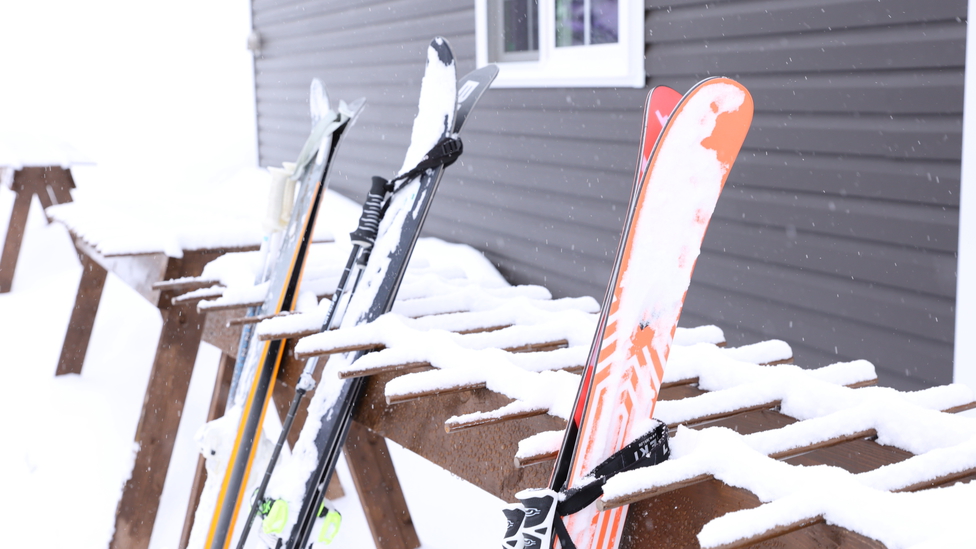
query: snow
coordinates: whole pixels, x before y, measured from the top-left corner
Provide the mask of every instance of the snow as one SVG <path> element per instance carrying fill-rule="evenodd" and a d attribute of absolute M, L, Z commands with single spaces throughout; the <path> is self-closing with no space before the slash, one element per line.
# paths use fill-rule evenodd
<path fill-rule="evenodd" d="M 161 197 L 148 192 L 145 196 L 118 195 L 90 201 L 81 196 L 74 202 L 59 205 L 48 209 L 49 215 L 64 225 L 103 255 L 163 253 L 171 257 L 183 257 L 183 251 L 209 248 L 259 246 L 263 235 L 260 223 L 263 214 L 261 202 L 254 197 L 264 197 L 269 179 L 266 169 L 242 168 L 234 174 L 206 191 L 199 191 L 192 197 L 163 193 Z"/>
<path fill-rule="evenodd" d="M 71 165 L 76 182 L 75 201 L 51 212 L 104 253 L 164 253 L 174 257 L 197 247 L 254 245 L 261 240 L 262 205 L 268 175 L 255 167 L 251 58 L 242 46 L 248 29 L 246 2 L 224 0 L 203 5 L 182 0 L 153 6 L 106 0 L 83 3 L 46 0 L 0 4 L 0 73 L 17 84 L 0 86 L 0 166 Z M 707 548 L 802 518 L 818 517 L 898 547 L 974 547 L 970 523 L 976 500 L 974 483 L 915 493 L 887 493 L 922 481 L 976 466 L 976 417 L 937 412 L 971 400 L 973 395 L 958 384 L 904 395 L 884 388 L 850 389 L 843 386 L 873 379 L 875 369 L 864 360 L 805 371 L 793 366 L 759 366 L 791 355 L 782 342 L 772 341 L 735 349 L 715 348 L 725 337 L 716 326 L 677 331 L 665 381 L 694 380 L 710 393 L 681 404 L 660 403 L 657 414 L 675 420 L 778 399 L 784 413 L 803 420 L 778 430 L 742 436 L 724 429 L 680 430 L 673 440 L 674 458 L 663 465 L 618 476 L 606 486 L 607 497 L 707 474 L 756 493 L 766 504 L 717 518 L 704 527 L 698 541 Z M 0 295 L 0 366 L 9 389 L 0 401 L 0 486 L 7 495 L 0 507 L 6 546 L 61 547 L 65 537 L 36 535 L 48 531 L 69 532 L 72 547 L 104 549 L 112 534 L 115 509 L 134 456 L 133 438 L 161 324 L 157 310 L 113 275 L 108 277 L 82 375 L 53 376 L 81 270 L 64 224 L 46 225 L 37 203 L 33 204 L 12 293 Z M 418 245 L 413 276 L 403 284 L 400 308 L 386 318 L 388 350 L 370 355 L 374 361 L 427 360 L 439 369 L 400 377 L 386 389 L 393 393 L 480 382 L 517 399 L 507 409 L 483 412 L 482 418 L 542 408 L 566 418 L 579 376 L 557 370 L 585 359 L 597 309 L 592 298 L 553 299 L 543 287 L 509 287 L 480 254 L 469 248 L 424 238 Z M 480 546 L 495 546 L 501 529 L 501 502 L 392 443 L 391 452 L 424 547 L 451 547 L 462 536 Z M 150 548 L 175 549 L 198 453 L 192 436 L 206 417 L 219 352 L 204 344 L 199 351 Z M 920 454 L 907 460 L 855 475 L 830 467 L 791 467 L 768 456 L 870 428 L 878 433 L 878 442 Z M 336 547 L 370 547 L 371 541 L 344 459 L 336 470 L 349 496 L 336 502 L 345 517 Z M 348 237 L 336 231 L 337 245 L 315 245 L 324 258 L 313 261 L 299 310 L 312 312 L 314 295 L 334 282 L 334 258 L 342 257 Z M 261 254 L 230 255 L 204 273 L 228 288 L 252 285 Z M 570 347 L 543 353 L 509 353 L 492 348 L 565 334 Z M 558 446 L 563 434 L 553 430 L 520 443 L 519 455 L 543 453 Z M 328 201 L 343 201 L 331 194 L 322 210 L 339 215 L 332 226 L 355 225 L 355 214 Z M 4 230 L 14 195 L 0 184 L 0 231 Z M 482 327 L 513 326 L 492 333 L 464 335 L 446 332 L 447 327 Z M 418 141 L 403 163 L 406 170 L 433 144 Z M 344 361 L 334 360 L 325 375 L 334 375 Z M 446 497 L 466 505 L 443 505 Z M 0 179 L 9 186 L 9 168 Z"/>
<path fill-rule="evenodd" d="M 831 382 L 849 382 L 874 375 L 864 360 L 807 371 L 784 366 L 764 367 L 734 363 L 717 364 L 717 352 L 708 364 L 731 373 L 718 379 L 703 369 L 699 377 L 712 383 L 711 392 L 697 397 L 659 403 L 656 417 L 672 424 L 750 404 L 782 400 L 782 413 L 803 420 L 778 429 L 743 435 L 719 426 L 696 431 L 681 426 L 672 440 L 672 459 L 662 464 L 618 475 L 604 486 L 604 499 L 665 488 L 669 485 L 709 475 L 729 485 L 747 489 L 767 504 L 754 509 L 730 513 L 707 523 L 698 536 L 702 547 L 714 547 L 759 534 L 769 529 L 823 516 L 827 521 L 881 541 L 890 547 L 908 547 L 925 540 L 925 532 L 956 534 L 961 524 L 956 513 L 976 511 L 972 501 L 961 499 L 971 492 L 952 489 L 927 490 L 924 495 L 887 493 L 943 476 L 976 467 L 976 419 L 938 412 L 973 400 L 973 392 L 963 385 L 945 386 L 907 394 L 884 388 L 849 389 Z M 877 434 L 877 443 L 917 454 L 906 460 L 856 475 L 833 466 L 794 467 L 771 456 L 794 453 L 827 440 L 873 431 Z M 920 517 L 926 528 L 906 527 L 903 521 L 913 513 Z M 705 348 L 698 346 L 689 349 L 700 353 Z"/>
<path fill-rule="evenodd" d="M 34 167 L 57 166 L 64 168 L 86 164 L 95 163 L 69 143 L 52 137 L 30 133 L 10 132 L 5 132 L 0 135 L 0 168 L 18 170 L 24 167 Z M 4 185 L 9 187 L 9 182 Z"/>
<path fill-rule="evenodd" d="M 266 184 L 257 170 L 250 54 L 243 46 L 250 27 L 248 2 L 223 0 L 201 4 L 184 0 L 153 4 L 103 0 L 81 3 L 56 0 L 0 3 L 0 70 L 5 82 L 0 88 L 0 142 L 8 143 L 3 153 L 29 166 L 41 152 L 40 141 L 65 144 L 38 162 L 72 166 L 78 210 L 72 214 L 106 254 L 156 250 L 176 256 L 183 250 L 231 242 L 259 243 Z M 61 548 L 67 539 L 77 549 L 105 549 L 113 532 L 115 509 L 134 457 L 133 439 L 161 325 L 158 310 L 113 275 L 108 276 L 82 374 L 53 377 L 81 274 L 72 240 L 62 223 L 47 224 L 36 200 L 32 207 L 11 294 L 0 294 L 0 367 L 8 390 L 0 401 L 0 486 L 6 496 L 0 504 L 5 547 Z M 489 548 L 496 545 L 501 502 L 401 448 L 389 444 L 424 548 L 447 548 L 463 534 Z M 205 343 L 199 351 L 156 522 L 150 549 L 176 549 L 198 455 L 193 435 L 206 417 L 220 352 Z M 333 547 L 373 547 L 344 459 L 337 471 L 348 496 L 336 502 L 343 514 L 342 530 Z M 186 231 L 193 215 L 211 215 L 216 208 L 245 215 L 229 223 L 259 222 L 246 238 L 212 225 Z M 0 239 L 5 232 L 14 194 L 0 185 Z M 328 196 L 322 211 L 345 215 L 334 203 L 348 200 Z M 442 506 L 444 494 L 464 499 L 466 506 Z M 182 218 L 166 218 L 158 209 L 182 208 Z M 231 286 L 237 267 L 215 277 Z M 183 231 L 166 230 L 171 223 L 182 223 Z M 125 218 L 120 207 L 140 213 Z"/>

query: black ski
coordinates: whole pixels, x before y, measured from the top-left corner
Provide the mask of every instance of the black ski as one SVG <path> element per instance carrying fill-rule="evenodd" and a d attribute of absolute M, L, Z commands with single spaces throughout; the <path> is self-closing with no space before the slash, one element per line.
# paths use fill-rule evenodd
<path fill-rule="evenodd" d="M 424 161 L 437 156 L 458 156 L 460 143 L 455 139 L 470 112 L 497 74 L 497 67 L 490 65 L 469 74 L 456 83 L 456 111 L 453 107 L 443 116 L 441 137 L 425 158 L 418 158 L 417 129 L 431 120 L 420 120 L 425 114 L 425 103 L 438 96 L 438 90 L 434 90 L 425 98 L 427 75 L 421 92 L 420 111 L 414 125 L 414 136 L 399 178 L 403 183 L 395 187 L 380 227 L 377 239 L 359 285 L 349 304 L 344 325 L 355 325 L 371 322 L 391 309 L 406 268 L 444 170 L 443 162 L 414 176 L 414 166 L 423 166 Z M 306 547 L 341 449 L 346 437 L 354 408 L 361 395 L 364 384 L 363 378 L 342 381 L 326 377 L 330 372 L 326 370 L 318 392 L 325 390 L 322 399 L 313 398 L 302 439 L 314 433 L 314 450 L 317 455 L 317 465 L 307 479 L 297 518 L 284 546 L 290 549 Z M 446 39 L 437 38 L 431 42 L 428 55 L 428 73 L 435 63 L 453 72 L 454 60 Z M 308 447 L 303 447 L 301 438 L 295 452 L 307 451 Z M 318 430 L 311 431 L 310 423 L 318 423 Z M 353 357 L 344 357 L 353 360 L 363 353 L 358 353 Z"/>

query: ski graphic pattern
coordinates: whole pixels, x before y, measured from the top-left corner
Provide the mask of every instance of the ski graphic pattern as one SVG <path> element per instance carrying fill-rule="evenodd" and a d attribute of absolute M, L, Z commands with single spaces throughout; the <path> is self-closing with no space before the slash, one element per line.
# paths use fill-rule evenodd
<path fill-rule="evenodd" d="M 613 292 L 593 374 L 589 384 L 567 485 L 572 488 L 596 465 L 645 431 L 654 409 L 674 333 L 704 234 L 720 193 L 750 125 L 753 110 L 751 97 L 742 85 L 725 78 L 712 78 L 697 85 L 678 104 L 660 135 L 636 195 L 622 241 L 618 270 L 613 281 Z M 592 506 L 567 518 L 567 529 L 579 548 L 610 549 L 618 546 L 626 514 L 626 507 L 599 513 Z"/>
<path fill-rule="evenodd" d="M 653 150 L 670 115 L 682 97 L 680 93 L 666 86 L 657 86 L 650 91 L 645 99 L 644 116 L 640 144 L 640 150 L 634 182 L 631 192 L 628 222 L 633 214 L 634 198 L 642 181 Z M 550 488 L 557 491 L 562 489 L 566 481 L 584 410 L 585 400 L 597 361 L 599 348 L 598 343 L 606 325 L 608 308 L 603 306 L 588 361 L 581 376 L 581 383 L 572 414 L 550 481 Z M 619 262 L 615 262 L 603 303 L 611 303 L 613 284 L 619 271 Z M 622 236 L 616 256 L 619 259 L 624 241 Z"/>

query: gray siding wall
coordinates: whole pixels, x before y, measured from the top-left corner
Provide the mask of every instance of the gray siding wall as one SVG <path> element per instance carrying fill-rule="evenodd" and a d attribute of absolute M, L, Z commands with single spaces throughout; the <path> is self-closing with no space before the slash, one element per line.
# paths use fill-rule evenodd
<path fill-rule="evenodd" d="M 884 384 L 911 389 L 951 380 L 966 12 L 965 0 L 765 0 L 706 3 L 690 0 L 646 3 L 648 85 L 667 85 L 683 91 L 705 76 L 722 74 L 739 79 L 753 92 L 757 110 L 753 127 L 717 208 L 687 299 L 681 325 L 718 324 L 733 345 L 774 337 L 792 343 L 798 363 L 809 367 L 860 357 L 876 363 Z M 493 89 L 486 96 L 464 130 L 465 156 L 446 175 L 423 234 L 469 243 L 484 251 L 512 281 L 544 283 L 558 295 L 603 295 L 633 178 L 644 89 Z M 308 0 L 255 0 L 253 20 L 265 43 L 255 62 L 261 164 L 275 165 L 296 155 L 308 131 L 307 90 L 311 77 L 322 77 L 333 97 L 350 100 L 365 95 L 369 105 L 343 147 L 331 186 L 360 201 L 372 175 L 392 175 L 401 165 L 416 108 L 426 43 L 438 33 L 450 39 L 462 74 L 474 68 L 474 12 L 471 0 Z"/>

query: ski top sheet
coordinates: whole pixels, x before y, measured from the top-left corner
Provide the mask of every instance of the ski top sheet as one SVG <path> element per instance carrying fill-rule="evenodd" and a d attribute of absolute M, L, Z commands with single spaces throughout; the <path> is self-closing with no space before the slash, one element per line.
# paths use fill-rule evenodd
<path fill-rule="evenodd" d="M 306 547 L 347 432 L 352 413 L 364 386 L 363 379 L 340 380 L 334 371 L 361 356 L 361 353 L 333 357 L 326 365 L 319 384 L 310 402 L 307 419 L 293 451 L 289 465 L 277 469 L 268 495 L 289 500 L 289 508 L 297 510 L 285 526 L 285 547 L 290 549 Z M 371 322 L 391 309 L 408 262 L 444 170 L 444 166 L 438 166 L 404 182 L 394 190 L 380 225 L 374 246 L 358 286 L 347 306 L 342 325 L 347 326 Z M 458 134 L 470 112 L 497 74 L 497 68 L 491 65 L 475 71 L 457 81 L 453 55 L 446 40 L 436 37 L 429 45 L 425 75 L 422 82 L 418 113 L 414 123 L 411 141 L 400 174 L 409 172 L 441 138 Z"/>
<path fill-rule="evenodd" d="M 282 237 L 282 242 L 271 273 L 269 290 L 260 314 L 276 314 L 293 308 L 298 295 L 300 282 L 321 202 L 326 190 L 329 173 L 343 136 L 363 108 L 365 100 L 361 99 L 349 106 L 341 101 L 338 109 L 321 114 L 302 150 L 292 176 L 300 182 L 291 217 Z M 230 546 L 239 512 L 246 500 L 246 486 L 258 447 L 256 443 L 283 355 L 284 341 L 251 342 L 234 400 L 236 410 L 227 414 L 239 415 L 240 419 L 228 463 L 217 498 L 205 545 L 209 549 L 222 549 Z M 314 82 L 310 100 L 315 120 L 315 112 L 325 99 L 324 91 L 316 98 Z"/>
<path fill-rule="evenodd" d="M 683 96 L 674 89 L 664 86 L 656 86 L 647 94 L 644 107 L 644 123 L 641 130 L 640 147 L 634 182 L 629 203 L 632 210 L 634 206 L 634 198 L 644 177 L 651 155 L 663 129 L 675 107 Z M 596 362 L 599 346 L 597 342 L 605 327 L 609 307 L 603 306 L 588 361 L 581 375 L 581 383 L 574 407 L 550 481 L 550 489 L 558 491 L 565 484 L 582 417 L 585 399 Z M 609 304 L 612 298 L 613 284 L 618 272 L 619 262 L 615 262 L 603 303 Z M 619 258 L 624 241 L 622 234 L 616 257 Z"/>
<path fill-rule="evenodd" d="M 633 197 L 605 305 L 605 322 L 600 325 L 584 376 L 579 415 L 572 418 L 566 439 L 553 474 L 553 488 L 574 487 L 598 464 L 649 428 L 672 340 L 704 234 L 719 195 L 751 124 L 753 108 L 751 96 L 743 86 L 726 78 L 712 78 L 698 84 L 678 103 L 662 130 Z M 592 505 L 567 518 L 566 528 L 579 549 L 612 549 L 618 546 L 628 508 L 624 507 L 600 513 Z"/>

